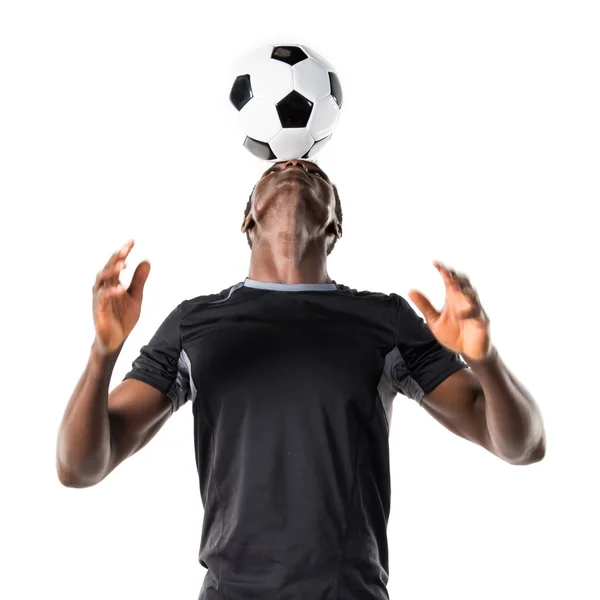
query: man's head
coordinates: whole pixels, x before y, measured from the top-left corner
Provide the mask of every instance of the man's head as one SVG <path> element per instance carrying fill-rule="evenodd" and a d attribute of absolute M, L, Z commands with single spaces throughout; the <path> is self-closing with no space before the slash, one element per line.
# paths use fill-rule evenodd
<path fill-rule="evenodd" d="M 327 256 L 331 251 L 342 234 L 342 211 L 337 188 L 323 171 L 313 162 L 297 159 L 277 162 L 263 174 L 251 192 L 245 211 L 242 232 L 246 233 L 248 242 L 251 249 L 258 231 L 265 237 L 272 230 L 280 230 L 287 224 L 294 223 L 297 230 L 307 237 L 324 240 Z"/>

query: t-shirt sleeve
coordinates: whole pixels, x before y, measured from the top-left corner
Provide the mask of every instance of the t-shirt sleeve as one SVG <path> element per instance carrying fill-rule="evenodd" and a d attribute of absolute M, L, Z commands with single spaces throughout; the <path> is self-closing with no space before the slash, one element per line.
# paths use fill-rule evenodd
<path fill-rule="evenodd" d="M 123 379 L 137 379 L 154 387 L 167 396 L 172 404 L 172 413 L 179 409 L 188 399 L 190 388 L 189 371 L 187 367 L 186 355 L 182 348 L 180 332 L 181 318 L 181 304 L 179 304 L 162 322 L 148 343 L 141 347 L 139 354 L 132 364 L 131 370 L 127 372 Z"/>
<path fill-rule="evenodd" d="M 392 382 L 397 392 L 417 401 L 421 405 L 424 397 L 434 389 L 445 379 L 453 373 L 468 366 L 459 355 L 439 343 L 427 325 L 424 319 L 417 314 L 404 298 L 399 295 L 399 306 L 396 329 L 396 338 L 394 359 L 391 370 Z"/>

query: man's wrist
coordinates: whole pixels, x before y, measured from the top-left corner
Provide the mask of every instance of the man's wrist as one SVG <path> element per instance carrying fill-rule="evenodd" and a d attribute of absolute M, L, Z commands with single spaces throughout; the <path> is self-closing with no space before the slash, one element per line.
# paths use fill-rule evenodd
<path fill-rule="evenodd" d="M 117 360 L 123 345 L 122 343 L 116 351 L 107 351 L 102 348 L 97 339 L 94 339 L 90 351 L 89 363 L 96 371 L 103 371 L 113 368 Z"/>
<path fill-rule="evenodd" d="M 490 368 L 490 367 L 494 368 L 498 365 L 499 357 L 498 351 L 494 345 L 492 345 L 486 357 L 478 360 L 473 359 L 463 355 L 462 358 L 473 371 L 484 371 Z"/>

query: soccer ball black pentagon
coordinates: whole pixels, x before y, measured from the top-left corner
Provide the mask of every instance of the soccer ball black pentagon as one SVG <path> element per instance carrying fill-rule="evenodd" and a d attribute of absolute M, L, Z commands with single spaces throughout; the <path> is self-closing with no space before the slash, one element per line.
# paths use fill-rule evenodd
<path fill-rule="evenodd" d="M 237 110 L 245 136 L 244 146 L 257 157 L 267 161 L 276 161 L 297 158 L 309 159 L 316 155 L 329 140 L 337 123 L 343 100 L 340 82 L 332 65 L 305 45 L 272 45 L 260 48 L 243 58 L 239 63 L 230 94 L 230 101 Z"/>

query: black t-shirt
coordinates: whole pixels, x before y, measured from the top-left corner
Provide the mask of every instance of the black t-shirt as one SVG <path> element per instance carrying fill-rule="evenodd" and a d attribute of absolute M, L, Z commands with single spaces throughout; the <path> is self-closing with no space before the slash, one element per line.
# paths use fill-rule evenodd
<path fill-rule="evenodd" d="M 136 378 L 161 390 L 170 399 L 174 412 L 186 402 L 192 402 L 196 460 L 204 513 L 199 560 L 207 570 L 198 600 L 339 600 L 387 600 L 388 550 L 386 531 L 391 497 L 388 436 L 394 398 L 398 392 L 419 402 L 449 375 L 466 366 L 459 356 L 439 344 L 423 320 L 400 295 L 358 291 L 340 284 L 273 284 L 247 279 L 220 292 L 183 301 L 166 318 L 147 345 L 143 346 L 125 378 Z"/>

